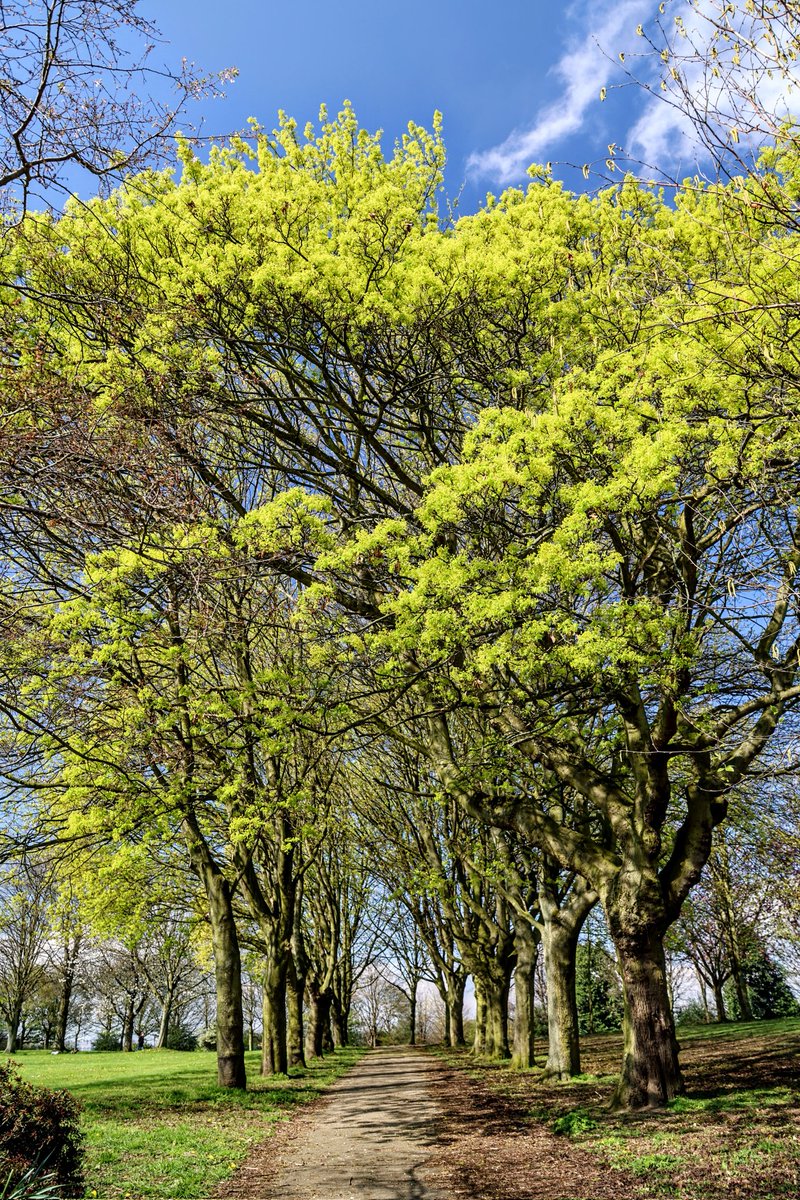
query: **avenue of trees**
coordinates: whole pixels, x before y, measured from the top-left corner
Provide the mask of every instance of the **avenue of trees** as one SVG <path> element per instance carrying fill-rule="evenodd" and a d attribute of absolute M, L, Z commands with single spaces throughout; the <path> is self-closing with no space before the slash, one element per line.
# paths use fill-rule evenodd
<path fill-rule="evenodd" d="M 548 1074 L 562 1079 L 580 1071 L 580 1027 L 609 1027 L 617 964 L 625 1042 L 616 1102 L 634 1108 L 663 1105 L 683 1091 L 666 950 L 686 957 L 717 1017 L 756 1015 L 754 996 L 781 991 L 776 951 L 796 944 L 800 510 L 798 194 L 800 143 L 791 123 L 774 128 L 752 163 L 717 183 L 690 180 L 666 196 L 630 176 L 594 195 L 572 194 L 545 172 L 453 222 L 440 209 L 445 153 L 438 116 L 429 131 L 413 124 L 388 154 L 348 107 L 301 133 L 290 119 L 199 156 L 181 141 L 179 171 L 141 171 L 109 194 L 53 212 L 14 214 L 0 246 L 0 340 L 3 364 L 0 517 L 0 767 L 4 789 L 3 856 L 106 930 L 147 939 L 173 910 L 192 914 L 213 959 L 219 1083 L 245 1087 L 245 954 L 263 989 L 263 1071 L 281 1072 L 347 1039 L 356 989 L 368 1009 L 375 961 L 390 962 L 393 989 L 413 1010 L 423 978 L 440 992 L 450 1044 L 462 1042 L 466 978 L 475 987 L 475 1051 L 533 1065 L 537 963 L 547 975 Z M 602 946 L 580 937 L 591 912 L 602 912 Z"/>

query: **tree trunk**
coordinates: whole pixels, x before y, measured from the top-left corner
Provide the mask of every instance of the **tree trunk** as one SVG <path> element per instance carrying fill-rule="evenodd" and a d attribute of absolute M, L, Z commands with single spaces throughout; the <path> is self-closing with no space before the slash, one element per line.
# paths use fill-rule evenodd
<path fill-rule="evenodd" d="M 713 986 L 714 1000 L 717 1016 L 718 1023 L 727 1023 L 728 1021 L 724 998 L 723 985 L 715 981 Z"/>
<path fill-rule="evenodd" d="M 328 1023 L 331 1001 L 330 994 L 309 988 L 308 993 L 308 1018 L 306 1024 L 305 1049 L 306 1058 L 322 1057 L 325 1043 L 325 1029 Z"/>
<path fill-rule="evenodd" d="M 75 960 L 71 956 L 69 942 L 67 942 L 65 953 L 65 963 L 60 992 L 57 1018 L 56 1023 L 55 1048 L 62 1053 L 66 1051 L 66 1037 L 69 1018 L 69 1013 L 75 973 Z"/>
<path fill-rule="evenodd" d="M 124 1015 L 122 1034 L 122 1052 L 132 1052 L 133 1048 L 134 1016 L 134 1002 L 133 997 L 130 997 L 127 1002 Z"/>
<path fill-rule="evenodd" d="M 170 1022 L 174 996 L 174 989 L 170 988 L 167 992 L 163 1002 L 159 1025 L 159 1029 L 155 1046 L 155 1049 L 161 1050 L 166 1048 L 169 1031 Z"/>
<path fill-rule="evenodd" d="M 334 1047 L 339 1048 L 348 1045 L 349 1041 L 348 1022 L 349 1014 L 343 1011 L 339 1000 L 334 995 L 331 1011 L 332 1030 Z"/>
<path fill-rule="evenodd" d="M 303 1041 L 304 1037 L 303 998 L 304 986 L 298 975 L 294 955 L 290 955 L 287 973 L 287 992 L 286 996 L 287 1018 L 287 1058 L 289 1067 L 306 1067 Z"/>
<path fill-rule="evenodd" d="M 474 980 L 476 1011 L 473 1044 L 473 1052 L 477 1055 L 482 1056 L 486 1053 L 487 1035 L 487 1014 L 485 1001 L 481 983 L 476 978 Z"/>
<path fill-rule="evenodd" d="M 579 1026 L 576 997 L 576 952 L 580 926 L 574 928 L 571 923 L 561 924 L 556 913 L 555 918 L 544 921 L 542 937 L 546 980 L 548 1031 L 548 1055 L 545 1068 L 546 1077 L 565 1081 L 581 1072 Z"/>
<path fill-rule="evenodd" d="M 534 1003 L 534 981 L 537 956 L 537 934 L 528 920 L 520 919 L 515 922 L 515 938 L 516 964 L 514 977 L 515 999 L 515 1009 L 512 1066 L 518 1069 L 527 1069 L 535 1066 Z"/>
<path fill-rule="evenodd" d="M 545 1068 L 547 1077 L 566 1080 L 580 1073 L 580 1048 L 576 990 L 576 954 L 579 935 L 589 913 L 597 900 L 597 893 L 581 879 L 574 880 L 565 894 L 559 887 L 558 867 L 547 859 L 538 886 L 547 997 L 548 1035 L 548 1057 Z"/>
<path fill-rule="evenodd" d="M 450 1047 L 462 1047 L 466 1044 L 464 1032 L 464 995 L 466 983 L 466 977 L 453 975 L 448 980 L 447 994 L 445 999 L 446 1009 L 447 1042 Z"/>
<path fill-rule="evenodd" d="M 645 935 L 621 935 L 611 920 L 609 924 L 615 942 L 624 989 L 624 1045 L 622 1075 L 614 1097 L 614 1105 L 636 1109 L 662 1107 L 685 1090 L 678 1060 L 678 1046 L 668 993 L 662 933 L 652 929 Z"/>
<path fill-rule="evenodd" d="M 215 968 L 217 1048 L 217 1071 L 218 1085 L 223 1088 L 246 1089 L 246 1084 L 241 969 L 241 959 L 232 901 L 232 888 L 216 864 L 206 843 L 190 814 L 185 822 L 192 866 L 203 882 L 207 898 Z"/>
<path fill-rule="evenodd" d="M 332 1005 L 332 997 L 329 995 L 327 1005 L 324 1014 L 322 1029 L 322 1046 L 323 1054 L 332 1052 L 335 1048 L 332 1031 L 331 1011 Z"/>
<path fill-rule="evenodd" d="M 265 1075 L 288 1074 L 287 1018 L 286 1009 L 287 985 L 286 972 L 287 964 L 283 955 L 270 953 L 264 976 L 263 989 L 263 1015 L 262 1060 L 261 1073 Z"/>
<path fill-rule="evenodd" d="M 738 946 L 738 941 L 734 935 L 731 940 L 730 956 L 731 960 L 731 972 L 736 994 L 739 1012 L 739 1019 L 745 1021 L 753 1021 L 752 1008 L 749 993 L 743 971 Z"/>
<path fill-rule="evenodd" d="M 493 1059 L 506 1059 L 510 1057 L 508 1038 L 508 997 L 510 986 L 510 971 L 501 978 L 483 976 L 480 981 L 480 993 L 483 1011 L 483 1049 L 475 1051 Z M 476 980 L 476 999 L 478 992 L 478 984 Z"/>
<path fill-rule="evenodd" d="M 409 998 L 409 1020 L 410 1024 L 409 1037 L 409 1045 L 416 1046 L 417 1003 L 417 981 L 415 980 L 411 983 Z"/>

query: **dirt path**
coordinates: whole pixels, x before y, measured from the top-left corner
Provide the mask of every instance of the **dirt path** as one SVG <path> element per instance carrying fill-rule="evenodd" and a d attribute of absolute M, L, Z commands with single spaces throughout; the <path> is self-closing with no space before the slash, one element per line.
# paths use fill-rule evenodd
<path fill-rule="evenodd" d="M 290 1123 L 285 1137 L 279 1134 L 258 1149 L 217 1195 L 244 1200 L 449 1200 L 430 1180 L 425 1167 L 436 1141 L 435 1121 L 442 1114 L 431 1096 L 431 1082 L 437 1066 L 429 1057 L 408 1047 L 394 1047 L 370 1051 L 350 1072 L 330 1088 L 323 1103 Z"/>

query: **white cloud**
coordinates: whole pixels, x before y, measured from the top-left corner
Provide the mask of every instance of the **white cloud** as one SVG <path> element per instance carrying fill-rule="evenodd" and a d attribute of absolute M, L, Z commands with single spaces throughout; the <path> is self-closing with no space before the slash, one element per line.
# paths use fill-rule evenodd
<path fill-rule="evenodd" d="M 531 163 L 551 156 L 550 152 L 561 140 L 580 129 L 590 105 L 599 101 L 600 89 L 608 84 L 617 69 L 610 54 L 629 48 L 634 41 L 636 24 L 652 12 L 652 0 L 626 0 L 622 4 L 612 0 L 584 4 L 575 13 L 575 21 L 583 30 L 580 43 L 571 47 L 556 64 L 553 73 L 561 80 L 562 88 L 557 98 L 541 110 L 530 128 L 514 132 L 500 144 L 470 157 L 468 167 L 474 174 L 491 177 L 501 183 L 507 183 L 520 178 Z"/>
<path fill-rule="evenodd" d="M 659 93 L 651 95 L 625 140 L 630 154 L 668 174 L 690 157 L 695 165 L 709 164 L 708 143 L 714 143 L 720 153 L 726 144 L 733 146 L 729 130 L 733 129 L 743 148 L 754 149 L 770 138 L 792 109 L 797 110 L 797 74 L 788 70 L 769 70 L 776 47 L 766 40 L 766 31 L 779 40 L 792 37 L 790 32 L 759 16 L 757 10 L 749 14 L 744 6 L 728 7 L 726 15 L 733 35 L 728 39 L 713 39 L 714 22 L 719 20 L 720 0 L 701 0 L 694 7 L 684 7 L 684 36 L 674 36 L 675 65 L 680 79 L 676 83 L 665 69 L 666 94 L 660 94 L 660 79 L 651 81 Z"/>
<path fill-rule="evenodd" d="M 557 157 L 563 140 L 580 131 L 602 88 L 621 81 L 616 55 L 621 49 L 635 66 L 642 88 L 629 93 L 639 99 L 639 112 L 626 132 L 616 130 L 608 136 L 623 147 L 629 161 L 647 166 L 648 170 L 666 177 L 711 164 L 708 143 L 718 134 L 717 148 L 734 145 L 729 130 L 737 130 L 740 150 L 753 150 L 771 138 L 782 117 L 800 108 L 800 76 L 794 71 L 794 87 L 786 72 L 765 70 L 774 49 L 765 39 L 765 25 L 772 38 L 792 39 L 792 30 L 782 29 L 741 5 L 727 7 L 725 18 L 738 34 L 715 43 L 717 58 L 711 61 L 713 19 L 719 20 L 722 0 L 707 0 L 669 5 L 661 22 L 665 35 L 673 38 L 681 85 L 673 81 L 658 52 L 663 46 L 658 28 L 658 0 L 577 0 L 569 19 L 585 32 L 579 44 L 572 44 L 551 71 L 560 85 L 556 98 L 539 111 L 530 127 L 513 131 L 501 144 L 469 157 L 469 171 L 504 184 L 521 179 L 530 163 Z M 643 42 L 634 32 L 640 22 L 652 33 L 653 43 Z M 678 34 L 674 17 L 682 18 L 685 37 Z M 660 88 L 663 76 L 668 90 Z M 700 135 L 706 121 L 706 138 Z"/>

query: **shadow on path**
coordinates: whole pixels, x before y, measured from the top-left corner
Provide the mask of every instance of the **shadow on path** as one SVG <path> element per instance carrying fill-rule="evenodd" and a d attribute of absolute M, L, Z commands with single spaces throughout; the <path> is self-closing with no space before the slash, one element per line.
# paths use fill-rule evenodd
<path fill-rule="evenodd" d="M 287 1126 L 286 1135 L 265 1142 L 216 1193 L 225 1200 L 447 1200 L 427 1179 L 426 1163 L 437 1140 L 436 1121 L 441 1114 L 429 1086 L 437 1066 L 428 1057 L 412 1048 L 394 1047 L 371 1051 L 326 1093 L 325 1101 Z"/>

